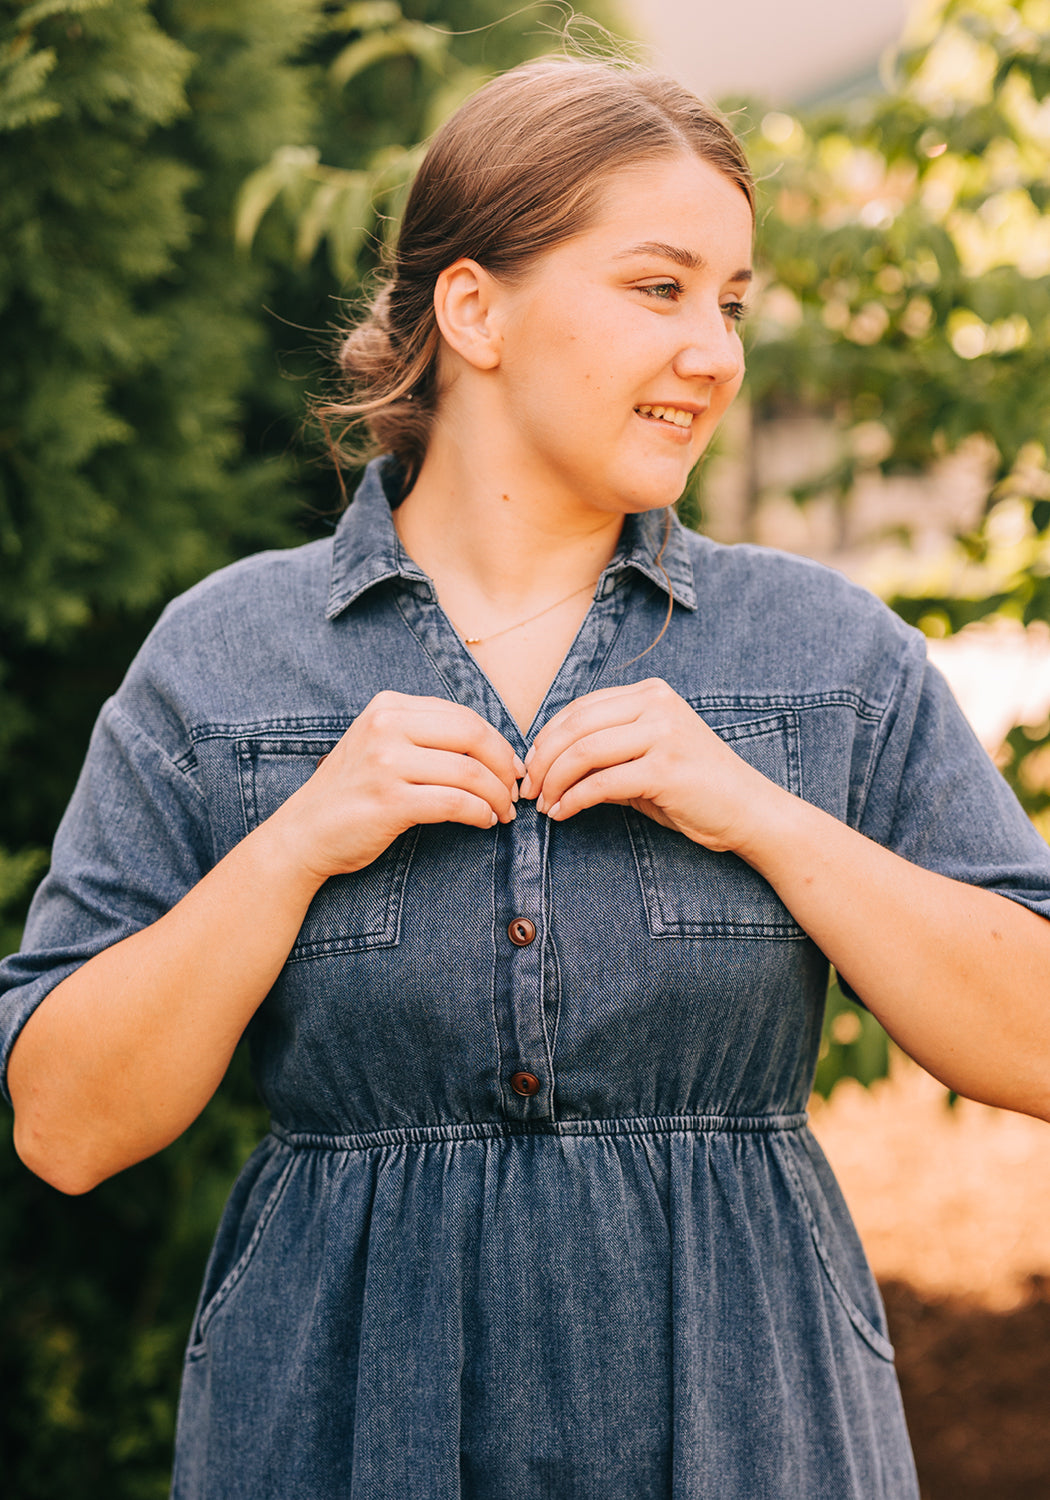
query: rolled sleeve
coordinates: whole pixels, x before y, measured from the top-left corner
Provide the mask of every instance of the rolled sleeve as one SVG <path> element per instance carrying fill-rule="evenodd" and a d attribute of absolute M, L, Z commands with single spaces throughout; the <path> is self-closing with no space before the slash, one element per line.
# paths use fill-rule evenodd
<path fill-rule="evenodd" d="M 99 717 L 76 789 L 56 835 L 49 872 L 32 900 L 21 951 L 0 963 L 0 1087 L 8 1101 L 7 1065 L 10 1052 L 26 1020 L 51 991 L 88 959 L 156 920 L 173 906 L 215 862 L 205 803 L 194 781 L 191 753 L 177 760 L 124 713 L 117 700 L 109 700 Z"/>
<path fill-rule="evenodd" d="M 914 641 L 902 668 L 899 691 L 885 721 L 885 732 L 866 798 L 859 830 L 916 865 L 997 892 L 1050 918 L 1050 847 L 1039 834 L 977 738 L 939 670 L 927 661 L 921 636 Z"/>

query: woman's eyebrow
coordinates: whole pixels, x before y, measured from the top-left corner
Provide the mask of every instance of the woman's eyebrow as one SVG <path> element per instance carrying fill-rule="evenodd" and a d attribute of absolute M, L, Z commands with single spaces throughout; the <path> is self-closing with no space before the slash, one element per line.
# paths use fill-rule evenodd
<path fill-rule="evenodd" d="M 669 260 L 687 269 L 694 270 L 702 269 L 706 264 L 703 257 L 689 250 L 662 242 L 647 241 L 637 244 L 617 253 L 615 260 L 647 255 L 655 256 Z M 746 267 L 740 269 L 727 279 L 731 282 L 750 282 L 753 278 L 753 271 Z"/>

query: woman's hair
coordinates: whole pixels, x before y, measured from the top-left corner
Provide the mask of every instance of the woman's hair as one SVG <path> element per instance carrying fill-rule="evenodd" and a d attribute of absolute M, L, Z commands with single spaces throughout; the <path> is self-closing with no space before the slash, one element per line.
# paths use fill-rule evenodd
<path fill-rule="evenodd" d="M 741 188 L 754 213 L 754 184 L 743 149 L 723 117 L 669 77 L 593 61 L 547 58 L 520 66 L 496 78 L 467 100 L 435 135 L 408 197 L 392 266 L 366 316 L 340 341 L 338 360 L 345 398 L 324 402 L 316 409 L 337 464 L 358 461 L 376 452 L 391 451 L 402 462 L 406 492 L 414 482 L 425 455 L 438 394 L 437 368 L 440 339 L 433 302 L 438 275 L 458 258 L 471 258 L 505 283 L 521 277 L 536 258 L 591 226 L 606 179 L 622 167 L 692 152 Z M 364 424 L 369 437 L 364 443 L 347 440 L 356 425 Z"/>

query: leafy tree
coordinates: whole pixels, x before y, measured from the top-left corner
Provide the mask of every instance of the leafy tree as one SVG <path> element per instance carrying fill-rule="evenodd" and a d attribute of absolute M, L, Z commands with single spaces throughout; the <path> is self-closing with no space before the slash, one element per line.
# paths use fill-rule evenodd
<path fill-rule="evenodd" d="M 754 444 L 764 424 L 783 415 L 819 414 L 835 426 L 838 456 L 793 487 L 798 503 L 830 493 L 846 508 L 865 474 L 927 473 L 944 456 L 969 447 L 985 456 L 985 485 L 980 517 L 934 574 L 914 564 L 889 585 L 890 601 L 903 616 L 937 636 L 995 614 L 1027 622 L 1050 619 L 1050 390 L 1044 368 L 1050 331 L 1050 9 L 1045 0 L 941 0 L 924 11 L 886 71 L 886 91 L 836 106 L 788 114 L 743 102 L 742 116 L 762 190 L 758 246 L 761 289 L 749 344 L 749 442 Z M 869 1079 L 885 1070 L 886 1046 L 874 1021 L 833 990 L 818 1085 L 827 1091 L 844 1072 Z M 1050 724 L 1040 731 L 1015 730 L 1009 739 L 1007 772 L 1023 802 L 1050 835 Z M 702 508 L 702 475 L 689 503 Z"/>
<path fill-rule="evenodd" d="M 0 759 L 8 784 L 0 841 L 0 895 L 12 898 L 35 875 L 82 750 L 84 724 L 126 660 L 130 642 L 169 595 L 244 550 L 291 537 L 295 495 L 282 462 L 246 450 L 241 424 L 255 363 L 266 344 L 258 312 L 268 276 L 236 257 L 227 228 L 236 186 L 276 143 L 301 133 L 310 115 L 305 79 L 288 62 L 318 21 L 315 0 L 241 0 L 203 9 L 183 0 L 151 7 L 143 0 L 40 0 L 31 6 L 6 6 L 0 25 L 0 124 L 7 141 L 0 163 L 0 300 L 5 352 L 0 379 Z"/>
<path fill-rule="evenodd" d="M 233 215 L 240 188 L 275 157 L 365 173 L 390 213 L 416 142 L 477 78 L 549 46 L 558 6 L 505 18 L 491 0 L 337 6 L 318 0 L 41 0 L 0 5 L 0 304 L 4 353 L 0 386 L 0 941 L 13 948 L 27 892 L 46 866 L 46 846 L 71 789 L 94 715 L 164 601 L 204 573 L 245 552 L 301 539 L 303 499 L 330 512 L 333 481 L 298 467 L 289 453 L 302 417 L 302 383 L 315 370 L 336 299 L 375 263 L 374 211 L 360 194 L 357 212 L 308 178 L 302 202 L 316 226 L 310 233 L 270 213 L 251 257 L 234 243 Z M 26 1174 L 11 1150 L 8 1117 L 0 1161 L 0 1374 L 7 1397 L 0 1420 L 0 1467 L 5 1493 L 40 1500 L 60 1494 L 128 1500 L 165 1496 L 181 1353 L 208 1245 L 232 1177 L 266 1126 L 241 1059 L 199 1123 L 165 1153 L 70 1201 Z"/>
<path fill-rule="evenodd" d="M 238 257 L 228 228 L 235 190 L 277 143 L 303 134 L 312 114 L 307 75 L 292 61 L 319 21 L 314 0 L 229 0 L 221 7 L 125 0 L 40 0 L 0 9 L 0 312 L 5 356 L 0 373 L 0 757 L 4 791 L 0 816 L 0 893 L 9 913 L 3 936 L 14 945 L 19 904 L 46 861 L 45 846 L 69 792 L 92 718 L 157 609 L 172 592 L 248 548 L 294 538 L 295 491 L 284 462 L 247 447 L 244 412 L 268 340 L 258 312 L 270 274 Z M 68 1201 L 30 1177 L 14 1158 L 6 1120 L 0 1167 L 0 1368 L 6 1397 L 0 1427 L 0 1466 L 5 1492 L 19 1497 L 164 1495 L 179 1350 L 219 1202 L 260 1121 L 242 1086 L 229 1090 L 205 1123 L 176 1150 L 107 1184 L 87 1200 Z"/>

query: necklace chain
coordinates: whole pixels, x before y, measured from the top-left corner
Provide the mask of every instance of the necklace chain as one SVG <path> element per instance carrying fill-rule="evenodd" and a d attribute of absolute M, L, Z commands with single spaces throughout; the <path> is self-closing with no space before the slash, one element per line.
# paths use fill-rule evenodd
<path fill-rule="evenodd" d="M 582 585 L 570 593 L 533 614 L 501 629 L 481 637 L 464 637 L 464 643 L 469 646 L 486 643 L 530 623 L 555 609 L 586 590 L 595 588 L 597 580 L 595 582 Z"/>

